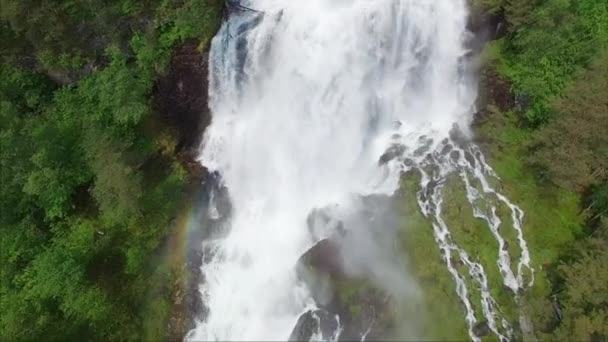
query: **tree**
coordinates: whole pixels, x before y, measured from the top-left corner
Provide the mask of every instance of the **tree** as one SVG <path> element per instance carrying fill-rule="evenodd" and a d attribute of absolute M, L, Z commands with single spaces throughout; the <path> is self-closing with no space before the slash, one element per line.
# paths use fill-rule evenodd
<path fill-rule="evenodd" d="M 568 88 L 563 96 L 555 100 L 553 107 L 557 115 L 535 138 L 535 152 L 530 159 L 531 163 L 540 167 L 545 173 L 545 177 L 560 186 L 577 191 L 582 191 L 593 185 L 606 181 L 608 174 L 608 121 L 608 50 L 598 57 L 589 69 L 582 71 L 572 86 Z"/>
<path fill-rule="evenodd" d="M 573 262 L 560 265 L 559 273 L 563 280 L 565 287 L 564 295 L 562 299 L 564 317 L 554 336 L 559 340 L 602 341 L 608 339 L 608 271 L 605 267 L 608 263 L 608 220 L 604 219 L 601 225 L 601 234 L 596 238 L 592 238 L 579 245 L 580 251 Z"/>

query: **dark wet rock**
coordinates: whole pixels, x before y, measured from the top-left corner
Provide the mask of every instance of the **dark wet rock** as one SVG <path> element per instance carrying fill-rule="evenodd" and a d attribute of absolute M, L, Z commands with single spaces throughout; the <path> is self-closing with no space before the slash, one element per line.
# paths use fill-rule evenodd
<path fill-rule="evenodd" d="M 338 321 L 336 317 L 325 310 L 321 309 L 310 310 L 301 315 L 298 320 L 289 338 L 289 341 L 309 341 L 314 335 L 320 331 L 323 340 L 328 340 L 335 335 L 338 329 Z"/>
<path fill-rule="evenodd" d="M 473 127 L 479 127 L 482 123 L 492 119 L 495 116 L 508 111 L 515 107 L 515 96 L 512 91 L 512 86 L 510 82 L 502 78 L 494 68 L 490 67 L 486 67 L 482 71 L 479 78 L 479 91 L 476 106 L 479 110 L 475 114 L 473 123 Z"/>
<path fill-rule="evenodd" d="M 474 156 L 468 151 L 465 151 L 464 156 L 468 163 L 474 168 L 476 167 L 476 160 Z"/>
<path fill-rule="evenodd" d="M 419 200 L 424 203 L 427 203 L 428 198 L 425 192 L 423 191 L 421 192 L 420 192 L 418 196 L 419 196 Z"/>
<path fill-rule="evenodd" d="M 440 153 L 442 155 L 447 155 L 452 151 L 453 147 L 451 144 L 446 144 L 442 149 Z"/>
<path fill-rule="evenodd" d="M 161 122 L 155 123 L 168 127 L 177 140 L 174 152 L 181 163 L 188 172 L 194 183 L 199 184 L 207 177 L 208 171 L 196 160 L 201 134 L 211 122 L 211 115 L 208 106 L 208 53 L 200 51 L 199 42 L 195 40 L 189 40 L 175 48 L 170 64 L 166 73 L 155 82 L 153 89 L 153 103 Z"/>
<path fill-rule="evenodd" d="M 471 38 L 467 43 L 468 47 L 473 50 L 478 51 L 489 41 L 500 39 L 508 33 L 508 26 L 504 14 L 501 12 L 493 13 L 477 6 L 473 6 L 472 10 L 468 18 L 467 28 L 472 34 Z"/>
<path fill-rule="evenodd" d="M 461 148 L 462 148 L 466 147 L 469 143 L 470 142 L 470 138 L 456 125 L 454 125 L 450 131 L 449 133 L 451 141 L 457 146 Z"/>
<path fill-rule="evenodd" d="M 474 154 L 476 160 L 480 160 L 484 159 L 484 155 L 480 152 L 482 151 L 476 150 Z M 482 164 L 480 165 L 483 171 L 485 172 L 487 171 L 487 167 L 484 165 Z"/>
<path fill-rule="evenodd" d="M 262 13 L 264 13 L 251 7 L 245 6 L 239 3 L 241 2 L 237 0 L 226 0 L 224 3 L 224 10 L 229 12 L 227 13 L 230 14 L 240 14 L 240 12 Z"/>
<path fill-rule="evenodd" d="M 309 232 L 314 240 L 319 240 L 335 234 L 343 235 L 345 232 L 343 222 L 331 216 L 330 212 L 331 208 L 314 208 L 309 214 L 306 221 Z"/>
<path fill-rule="evenodd" d="M 341 253 L 339 245 L 335 240 L 325 239 L 318 242 L 301 257 L 298 263 L 314 268 L 315 271 L 326 274 L 330 276 L 345 276 L 343 268 L 343 263 L 341 259 Z"/>
<path fill-rule="evenodd" d="M 459 160 L 460 158 L 460 151 L 452 151 L 450 154 L 450 158 L 455 161 Z"/>
<path fill-rule="evenodd" d="M 415 161 L 409 158 L 407 158 L 403 160 L 403 164 L 408 167 L 411 167 L 415 165 Z"/>
<path fill-rule="evenodd" d="M 317 332 L 319 328 L 319 324 L 318 320 L 314 317 L 313 313 L 314 312 L 310 310 L 300 316 L 288 340 L 289 341 L 310 341 L 313 335 Z"/>
<path fill-rule="evenodd" d="M 339 320 L 337 316 L 328 312 L 328 311 L 321 309 L 313 311 L 313 314 L 320 324 L 320 329 L 323 340 L 327 340 L 331 337 L 336 335 L 339 328 Z"/>
<path fill-rule="evenodd" d="M 208 104 L 208 54 L 199 51 L 199 41 L 191 40 L 182 44 L 175 49 L 167 73 L 156 82 L 153 92 L 154 102 L 162 119 L 177 130 L 179 139 L 178 149 L 197 146 L 202 132 L 209 124 L 211 120 Z"/>
<path fill-rule="evenodd" d="M 483 337 L 489 335 L 491 332 L 491 330 L 487 322 L 487 321 L 484 320 L 475 324 L 472 329 L 474 334 L 479 337 Z"/>
<path fill-rule="evenodd" d="M 423 144 L 427 142 L 429 139 L 426 135 L 422 135 L 418 138 L 418 142 L 420 143 L 424 143 Z"/>
<path fill-rule="evenodd" d="M 414 151 L 414 156 L 421 156 L 429 152 L 431 147 L 433 143 L 433 139 L 429 138 L 425 135 L 418 137 L 418 142 L 422 145 Z"/>
<path fill-rule="evenodd" d="M 395 159 L 403 155 L 403 154 L 406 150 L 406 146 L 405 146 L 401 144 L 394 144 L 386 150 L 384 154 L 383 153 L 379 159 L 378 164 L 379 165 L 383 165 L 394 159 Z"/>
<path fill-rule="evenodd" d="M 331 335 L 335 330 L 331 319 L 338 315 L 342 331 L 339 340 L 344 341 L 359 340 L 367 332 L 368 340 L 379 339 L 392 323 L 392 317 L 389 310 L 390 302 L 387 295 L 364 278 L 350 275 L 346 272 L 342 253 L 344 247 L 339 239 L 348 239 L 348 233 L 343 237 L 336 237 L 320 241 L 302 256 L 298 262 L 297 267 L 298 278 L 306 284 L 319 308 L 324 310 L 323 317 L 319 316 L 317 322 L 312 312 L 304 314 L 298 321 L 292 333 L 292 339 L 297 340 L 302 339 L 307 340 L 313 333 L 318 331 L 320 321 L 322 333 Z"/>
<path fill-rule="evenodd" d="M 424 146 L 423 146 L 416 149 L 413 154 L 418 157 L 423 155 L 429 151 L 428 147 Z"/>
<path fill-rule="evenodd" d="M 413 155 L 417 157 L 423 156 L 429 152 L 429 146 L 427 145 L 419 147 L 415 151 L 414 149 Z"/>

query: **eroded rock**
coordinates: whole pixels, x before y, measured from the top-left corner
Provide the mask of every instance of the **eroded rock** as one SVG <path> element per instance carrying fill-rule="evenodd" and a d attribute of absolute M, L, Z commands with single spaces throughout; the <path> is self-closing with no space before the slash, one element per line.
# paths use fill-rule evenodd
<path fill-rule="evenodd" d="M 322 309 L 318 309 L 316 310 L 310 310 L 301 315 L 298 320 L 289 338 L 289 341 L 310 341 L 314 335 L 320 333 L 323 340 L 328 340 L 337 335 L 339 327 L 338 323 L 339 321 L 337 317 Z"/>
<path fill-rule="evenodd" d="M 378 165 L 383 165 L 396 158 L 401 157 L 406 150 L 406 146 L 405 146 L 401 144 L 392 144 L 380 157 L 378 163 Z"/>
<path fill-rule="evenodd" d="M 341 240 L 349 237 L 334 236 L 334 237 L 320 241 L 302 256 L 299 261 L 297 267 L 299 277 L 307 285 L 316 303 L 322 311 L 323 315 L 327 314 L 330 318 L 339 317 L 341 329 L 340 341 L 360 340 L 365 335 L 370 340 L 381 338 L 391 324 L 393 319 L 390 307 L 389 297 L 383 290 L 379 289 L 367 279 L 350 275 L 345 269 L 342 255 L 344 246 Z M 313 322 L 313 312 L 306 312 L 298 321 L 292 334 L 293 340 L 308 339 L 319 327 L 319 321 Z M 324 335 L 335 330 L 334 326 L 329 324 L 332 321 L 325 316 L 320 319 L 321 329 Z"/>
<path fill-rule="evenodd" d="M 174 51 L 167 73 L 155 83 L 153 91 L 154 104 L 163 124 L 173 128 L 177 136 L 177 144 L 176 149 L 182 162 L 192 175 L 202 179 L 206 173 L 195 159 L 198 152 L 198 145 L 203 131 L 211 123 L 211 117 L 208 105 L 208 53 L 201 51 L 198 41 L 192 40 L 179 45 Z"/>
<path fill-rule="evenodd" d="M 489 335 L 491 332 L 490 328 L 488 325 L 487 321 L 484 320 L 479 322 L 474 325 L 472 329 L 474 334 L 479 337 L 483 337 Z"/>

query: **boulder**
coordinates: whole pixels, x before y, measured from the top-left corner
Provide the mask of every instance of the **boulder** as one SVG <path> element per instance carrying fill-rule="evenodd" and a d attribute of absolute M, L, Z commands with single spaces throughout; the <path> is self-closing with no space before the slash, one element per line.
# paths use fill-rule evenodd
<path fill-rule="evenodd" d="M 402 156 L 406 150 L 406 146 L 405 146 L 401 144 L 392 144 L 380 157 L 378 163 L 378 165 L 383 165 L 394 159 L 398 158 Z"/>
<path fill-rule="evenodd" d="M 309 341 L 316 334 L 320 333 L 323 340 L 328 340 L 335 336 L 339 327 L 337 317 L 322 309 L 315 310 L 309 310 L 300 316 L 289 338 L 289 341 Z"/>
<path fill-rule="evenodd" d="M 332 207 L 327 207 L 325 208 L 316 208 L 311 211 L 306 220 L 309 233 L 314 240 L 320 240 L 336 234 L 343 235 L 345 232 L 343 222 L 331 216 Z"/>
<path fill-rule="evenodd" d="M 387 294 L 383 291 L 377 288 L 367 279 L 350 275 L 344 269 L 342 250 L 346 246 L 341 243 L 345 236 L 336 236 L 319 241 L 299 259 L 297 266 L 298 277 L 306 284 L 320 309 L 314 312 L 310 311 L 302 315 L 294 328 L 290 340 L 309 340 L 312 335 L 319 331 L 319 324 L 325 340 L 336 331 L 339 317 L 341 332 L 339 337 L 340 341 L 360 340 L 365 335 L 369 339 L 381 338 L 391 324 L 393 319 Z"/>
<path fill-rule="evenodd" d="M 486 320 L 478 322 L 474 325 L 472 329 L 474 334 L 479 337 L 483 337 L 488 335 L 492 332 Z"/>

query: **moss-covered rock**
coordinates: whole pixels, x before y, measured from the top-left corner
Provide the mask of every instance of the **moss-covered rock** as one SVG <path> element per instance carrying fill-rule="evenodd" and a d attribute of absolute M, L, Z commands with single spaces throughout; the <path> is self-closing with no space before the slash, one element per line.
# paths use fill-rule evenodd
<path fill-rule="evenodd" d="M 401 253 L 410 261 L 412 272 L 422 291 L 422 301 L 415 313 L 420 321 L 421 334 L 423 338 L 433 340 L 468 340 L 469 336 L 464 318 L 465 308 L 458 298 L 455 289 L 455 285 L 447 269 L 433 235 L 433 228 L 430 220 L 424 217 L 418 206 L 416 195 L 419 188 L 420 174 L 412 170 L 402 177 L 401 187 L 395 198 L 398 206 L 401 225 L 399 237 Z M 407 313 L 399 313 L 400 317 L 409 314 Z"/>
<path fill-rule="evenodd" d="M 300 278 L 307 286 L 319 308 L 328 314 L 325 318 L 319 317 L 320 323 L 311 323 L 311 316 L 314 312 L 307 312 L 301 316 L 291 336 L 308 336 L 311 330 L 318 330 L 318 324 L 328 325 L 335 316 L 339 317 L 341 331 L 339 340 L 360 340 L 364 335 L 369 339 L 380 339 L 388 335 L 390 328 L 394 323 L 394 312 L 391 308 L 390 296 L 383 290 L 364 277 L 349 275 L 345 268 L 343 260 L 343 251 L 344 245 L 340 242 L 345 235 L 338 235 L 322 240 L 316 244 L 301 257 L 296 267 Z M 324 336 L 328 333 L 324 331 Z"/>

